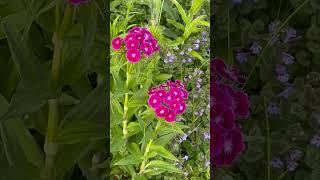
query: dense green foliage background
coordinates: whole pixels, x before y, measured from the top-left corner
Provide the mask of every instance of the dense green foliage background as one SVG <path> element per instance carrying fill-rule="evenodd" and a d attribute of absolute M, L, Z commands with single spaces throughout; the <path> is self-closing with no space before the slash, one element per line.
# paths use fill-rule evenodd
<path fill-rule="evenodd" d="M 106 140 L 106 89 L 107 85 L 106 78 L 106 16 L 105 12 L 108 2 L 103 0 L 95 0 L 83 5 L 73 6 L 62 0 L 0 0 L 0 7 L 0 142 L 0 180 L 43 179 L 105 179 L 105 160 L 107 155 Z"/>
<path fill-rule="evenodd" d="M 233 1 L 215 0 L 212 32 L 214 41 L 213 56 L 223 57 L 231 65 L 236 65 L 247 78 L 246 84 L 241 87 L 250 95 L 251 105 L 251 118 L 241 123 L 245 134 L 247 148 L 245 152 L 232 167 L 223 169 L 214 169 L 216 179 L 235 179 L 239 180 L 275 179 L 315 180 L 320 178 L 319 167 L 319 160 L 320 148 L 310 143 L 313 136 L 319 133 L 319 115 L 320 109 L 319 92 L 320 78 L 319 29 L 320 5 L 318 0 L 282 0 L 278 1 L 260 0 L 243 0 L 237 3 Z M 282 59 L 281 52 L 290 53 L 294 58 L 294 63 L 286 66 L 289 77 L 288 83 L 294 86 L 287 99 L 280 95 L 286 89 L 286 85 L 277 80 L 276 65 L 281 63 Z M 250 52 L 251 45 L 255 42 L 259 43 L 261 50 L 258 55 L 249 55 L 246 62 L 240 63 L 237 59 L 237 52 Z M 272 35 L 268 29 L 270 23 L 279 21 L 279 25 L 276 31 L 280 41 L 275 43 L 270 42 Z M 298 150 L 302 155 L 295 164 L 288 163 L 286 159 L 290 154 L 290 150 Z M 297 33 L 297 38 L 289 43 L 283 41 L 289 27 L 294 28 Z M 283 164 L 281 168 L 274 168 L 270 161 L 275 157 L 280 158 Z M 273 102 L 280 111 L 276 115 L 270 114 L 268 107 Z M 297 166 L 291 171 L 289 165 Z"/>

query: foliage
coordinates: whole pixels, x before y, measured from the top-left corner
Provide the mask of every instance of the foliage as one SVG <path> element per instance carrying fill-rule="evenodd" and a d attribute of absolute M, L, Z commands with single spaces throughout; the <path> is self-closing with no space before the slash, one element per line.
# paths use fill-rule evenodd
<path fill-rule="evenodd" d="M 161 48 L 160 52 L 135 64 L 128 63 L 123 53 L 111 51 L 110 69 L 111 85 L 110 95 L 111 119 L 110 125 L 111 141 L 111 177 L 115 179 L 129 178 L 136 179 L 169 179 L 194 178 L 209 179 L 209 164 L 205 162 L 209 160 L 209 140 L 203 138 L 203 134 L 209 130 L 208 115 L 208 61 L 209 55 L 207 51 L 209 41 L 196 43 L 202 48 L 193 48 L 196 39 L 202 38 L 203 27 L 209 27 L 208 18 L 202 15 L 206 13 L 205 7 L 208 8 L 208 1 L 196 0 L 190 1 L 171 1 L 167 0 L 161 1 L 148 0 L 140 1 L 125 1 L 113 0 L 111 4 L 111 39 L 119 35 L 124 34 L 133 26 L 139 26 L 148 28 L 157 40 Z M 173 123 L 168 123 L 161 119 L 157 119 L 153 111 L 147 104 L 149 89 L 169 79 L 174 80 L 180 79 L 186 84 L 190 96 L 187 105 L 187 111 Z M 166 63 L 168 51 L 176 55 L 175 62 Z M 192 58 L 192 62 L 182 62 L 184 58 Z M 177 47 L 185 52 L 185 56 L 177 51 Z M 188 47 L 192 48 L 190 52 L 185 49 Z"/>
<path fill-rule="evenodd" d="M 0 18 L 1 22 L 0 31 L 0 121 L 0 169 L 1 179 L 98 179 L 103 179 L 104 174 L 100 164 L 106 160 L 106 112 L 105 99 L 106 95 L 105 62 L 106 55 L 105 48 L 106 37 L 105 26 L 106 16 L 101 11 L 107 5 L 101 0 L 92 1 L 78 6 L 73 6 L 62 0 L 55 0 L 29 1 L 17 0 L 11 1 L 5 0 L 0 2 Z"/>
<path fill-rule="evenodd" d="M 241 124 L 244 131 L 247 148 L 245 152 L 231 168 L 221 168 L 212 170 L 217 179 L 295 179 L 303 179 L 308 180 L 319 179 L 319 164 L 316 163 L 320 150 L 314 138 L 319 132 L 319 91 L 319 74 L 320 70 L 319 59 L 319 34 L 318 27 L 319 7 L 317 1 L 309 0 L 272 1 L 260 0 L 224 1 L 216 0 L 214 19 L 216 29 L 213 31 L 214 39 L 214 56 L 225 58 L 229 64 L 237 65 L 246 76 L 246 82 L 240 87 L 246 90 L 250 96 L 251 106 L 251 113 L 250 118 Z M 284 57 L 284 53 L 291 55 Z"/>

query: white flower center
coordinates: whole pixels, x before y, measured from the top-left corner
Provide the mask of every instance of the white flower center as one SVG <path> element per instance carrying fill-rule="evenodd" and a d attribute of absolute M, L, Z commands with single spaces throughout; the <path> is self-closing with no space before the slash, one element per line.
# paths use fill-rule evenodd
<path fill-rule="evenodd" d="M 153 101 L 154 105 L 157 101 L 155 98 Z"/>
<path fill-rule="evenodd" d="M 160 110 L 160 113 L 163 114 L 164 112 L 164 110 Z"/>
<path fill-rule="evenodd" d="M 133 52 L 132 57 L 135 58 L 136 56 L 135 52 L 134 54 Z"/>

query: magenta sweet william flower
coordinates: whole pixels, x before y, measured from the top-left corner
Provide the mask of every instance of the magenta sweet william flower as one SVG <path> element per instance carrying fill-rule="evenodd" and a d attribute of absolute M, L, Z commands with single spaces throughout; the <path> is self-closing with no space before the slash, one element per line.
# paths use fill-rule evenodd
<path fill-rule="evenodd" d="M 150 97 L 148 101 L 149 106 L 153 107 L 151 108 L 156 108 L 161 105 L 161 99 L 157 96 L 155 94 L 151 96 Z"/>
<path fill-rule="evenodd" d="M 153 53 L 153 49 L 151 45 L 151 44 L 145 42 L 141 44 L 140 47 L 140 48 L 146 57 L 148 57 Z"/>
<path fill-rule="evenodd" d="M 176 112 L 172 111 L 174 110 L 169 110 L 165 116 L 164 118 L 167 122 L 171 122 L 175 121 L 176 117 Z"/>
<path fill-rule="evenodd" d="M 68 0 L 68 2 L 74 5 L 84 4 L 89 2 L 89 0 Z"/>
<path fill-rule="evenodd" d="M 123 42 L 122 38 L 118 37 L 117 37 L 113 39 L 112 42 L 112 48 L 115 50 L 119 50 L 120 49 L 122 45 L 122 40 Z"/>
<path fill-rule="evenodd" d="M 130 40 L 136 40 L 136 38 L 137 38 L 135 33 L 131 33 L 133 34 L 127 34 L 124 39 L 124 42 L 126 42 Z"/>
<path fill-rule="evenodd" d="M 235 117 L 234 113 L 230 108 L 225 106 L 222 104 L 216 104 L 211 107 L 213 109 L 210 113 L 210 115 L 213 119 L 213 121 L 219 124 L 223 127 L 227 129 L 233 129 L 235 126 Z"/>
<path fill-rule="evenodd" d="M 167 92 L 163 89 L 158 89 L 160 90 L 156 90 L 154 94 L 159 98 L 159 99 L 164 100 L 167 94 Z"/>
<path fill-rule="evenodd" d="M 160 107 L 159 105 L 156 109 L 155 107 L 155 112 L 157 116 L 157 117 L 162 118 L 166 117 L 169 111 L 170 110 L 166 107 L 162 105 Z"/>
<path fill-rule="evenodd" d="M 139 61 L 140 61 L 141 57 L 141 55 L 139 51 L 140 50 L 134 49 L 130 49 L 128 50 L 127 50 L 126 54 L 126 58 L 129 59 L 127 60 L 133 63 L 135 63 Z"/>
<path fill-rule="evenodd" d="M 234 68 L 231 70 L 225 65 L 223 60 L 217 58 L 212 61 L 211 68 L 212 74 L 210 86 L 210 107 L 210 111 L 211 141 L 210 150 L 212 151 L 211 156 L 211 161 L 214 167 L 221 167 L 230 166 L 233 162 L 243 151 L 245 147 L 242 134 L 236 120 L 236 117 L 247 118 L 249 114 L 249 99 L 246 93 L 237 89 L 235 85 L 243 80 L 239 77 L 239 71 Z"/>
<path fill-rule="evenodd" d="M 170 81 L 167 81 L 167 83 L 161 84 L 156 87 L 151 88 L 148 92 L 149 96 L 149 98 L 148 103 L 151 108 L 153 108 L 157 116 L 157 117 L 165 119 L 168 122 L 172 122 L 176 120 L 177 115 L 183 114 L 185 111 L 187 107 L 186 102 L 188 95 L 187 91 L 185 90 L 185 86 L 182 84 L 180 80 L 178 80 L 174 82 Z"/>
<path fill-rule="evenodd" d="M 210 147 L 210 156 L 212 157 L 216 157 L 217 155 L 221 154 L 223 150 L 223 146 L 225 141 L 225 129 L 219 124 L 217 122 L 211 121 L 210 126 L 210 136 L 211 140 Z M 214 158 L 210 158 L 212 159 Z"/>
<path fill-rule="evenodd" d="M 127 51 L 128 50 L 133 49 L 138 49 L 139 46 L 139 42 L 137 41 L 138 40 L 133 39 L 129 40 L 125 42 L 126 46 Z"/>
<path fill-rule="evenodd" d="M 215 156 L 213 153 L 212 160 L 215 167 L 226 167 L 230 166 L 239 155 L 244 151 L 245 147 L 244 143 L 243 142 L 243 136 L 239 129 L 235 128 L 233 129 L 224 131 L 224 136 L 223 138 L 224 140 L 222 144 L 217 144 L 216 142 L 216 147 L 223 147 L 218 149 L 222 152 L 216 154 Z"/>
<path fill-rule="evenodd" d="M 160 48 L 157 42 L 148 29 L 139 27 L 134 27 L 129 30 L 127 35 L 123 38 L 125 39 L 121 40 L 118 38 L 113 40 L 112 43 L 112 47 L 117 50 L 121 48 L 122 42 L 123 41 L 125 44 L 126 56 L 128 60 L 129 61 L 134 63 L 140 61 L 141 59 L 141 55 L 140 53 L 143 53 L 145 58 L 149 57 L 156 52 L 160 50 Z M 137 53 L 137 51 L 131 51 L 134 49 L 139 51 L 139 53 Z"/>

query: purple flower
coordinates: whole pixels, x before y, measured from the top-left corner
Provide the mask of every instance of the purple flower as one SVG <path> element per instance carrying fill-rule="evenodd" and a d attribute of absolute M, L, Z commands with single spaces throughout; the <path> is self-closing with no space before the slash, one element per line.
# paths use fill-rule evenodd
<path fill-rule="evenodd" d="M 151 44 L 147 43 L 142 43 L 140 46 L 140 48 L 144 53 L 145 56 L 148 57 L 153 53 L 153 49 Z"/>
<path fill-rule="evenodd" d="M 180 55 L 184 55 L 185 53 L 186 52 L 182 51 L 181 50 Z"/>
<path fill-rule="evenodd" d="M 170 110 L 166 107 L 162 105 L 160 106 L 158 106 L 155 110 L 155 114 L 156 112 L 157 117 L 162 118 L 164 118 L 167 114 L 169 111 Z"/>
<path fill-rule="evenodd" d="M 126 41 L 126 44 L 125 42 L 127 50 L 132 49 L 138 49 L 139 45 L 139 42 L 138 41 L 134 39 L 129 39 L 131 40 Z"/>
<path fill-rule="evenodd" d="M 289 79 L 289 75 L 286 70 L 286 67 L 282 65 L 277 65 L 276 68 L 276 70 L 275 70 L 277 74 L 277 78 L 279 81 L 284 83 L 288 81 Z"/>
<path fill-rule="evenodd" d="M 210 112 L 211 119 L 222 126 L 223 127 L 227 129 L 232 129 L 235 125 L 235 117 L 234 113 L 231 109 L 227 107 L 222 104 L 215 104 L 212 106 L 212 110 Z"/>
<path fill-rule="evenodd" d="M 298 164 L 296 161 L 288 160 L 287 161 L 287 167 L 288 171 L 293 171 L 297 168 Z"/>
<path fill-rule="evenodd" d="M 159 107 L 161 104 L 161 98 L 160 98 L 155 94 L 154 94 L 150 96 L 148 100 L 148 103 L 150 107 L 155 108 Z"/>
<path fill-rule="evenodd" d="M 280 113 L 280 110 L 275 103 L 269 103 L 267 110 L 268 113 L 272 115 L 276 115 Z"/>
<path fill-rule="evenodd" d="M 194 44 L 194 49 L 197 50 L 201 47 L 200 46 L 199 44 Z"/>
<path fill-rule="evenodd" d="M 188 160 L 188 156 L 186 155 L 182 158 L 184 160 Z"/>
<path fill-rule="evenodd" d="M 210 133 L 206 132 L 203 134 L 204 138 L 205 139 L 209 140 L 210 138 Z"/>
<path fill-rule="evenodd" d="M 238 52 L 236 55 L 236 58 L 239 63 L 243 63 L 247 61 L 248 59 L 248 55 L 249 53 L 242 52 Z"/>
<path fill-rule="evenodd" d="M 135 63 L 141 60 L 141 55 L 139 51 L 140 50 L 134 49 L 129 49 L 126 53 L 126 57 L 128 60 L 129 61 L 133 63 Z"/>
<path fill-rule="evenodd" d="M 289 153 L 288 158 L 291 160 L 296 161 L 300 159 L 303 155 L 302 151 L 301 150 L 293 149 L 294 150 L 290 150 Z"/>
<path fill-rule="evenodd" d="M 122 40 L 123 42 L 122 38 L 118 37 L 117 37 L 113 39 L 112 42 L 112 48 L 115 50 L 119 50 L 120 49 L 122 45 Z"/>
<path fill-rule="evenodd" d="M 270 33 L 275 33 L 279 25 L 279 21 L 275 21 L 273 22 L 272 22 L 268 25 L 268 29 Z"/>
<path fill-rule="evenodd" d="M 258 42 L 255 42 L 251 45 L 250 49 L 252 53 L 256 55 L 259 54 L 262 48 L 259 44 Z"/>
<path fill-rule="evenodd" d="M 215 157 L 222 153 L 223 149 L 223 145 L 225 141 L 225 130 L 222 126 L 215 122 L 211 120 L 210 123 L 210 137 L 212 140 L 210 144 L 210 155 L 214 157 Z"/>
<path fill-rule="evenodd" d="M 282 62 L 287 65 L 294 63 L 294 57 L 290 54 L 283 52 L 282 53 Z"/>
<path fill-rule="evenodd" d="M 275 158 L 272 159 L 270 163 L 272 167 L 277 169 L 282 168 L 284 164 L 283 163 L 281 160 L 281 159 L 275 157 Z"/>
<path fill-rule="evenodd" d="M 241 132 L 240 132 L 238 128 L 233 128 L 235 129 L 225 131 L 224 134 L 224 140 L 223 144 L 218 144 L 223 147 L 221 153 L 212 157 L 213 162 L 216 167 L 226 167 L 230 166 L 233 162 L 238 156 L 240 154 L 244 151 L 245 147 L 244 143 L 243 142 L 243 136 Z"/>
<path fill-rule="evenodd" d="M 286 43 L 297 37 L 297 33 L 296 30 L 290 27 L 286 29 L 286 35 L 284 41 Z"/>
<path fill-rule="evenodd" d="M 310 145 L 311 144 L 319 148 L 320 148 L 320 135 L 319 134 L 315 134 L 317 135 L 314 135 L 310 141 Z"/>

